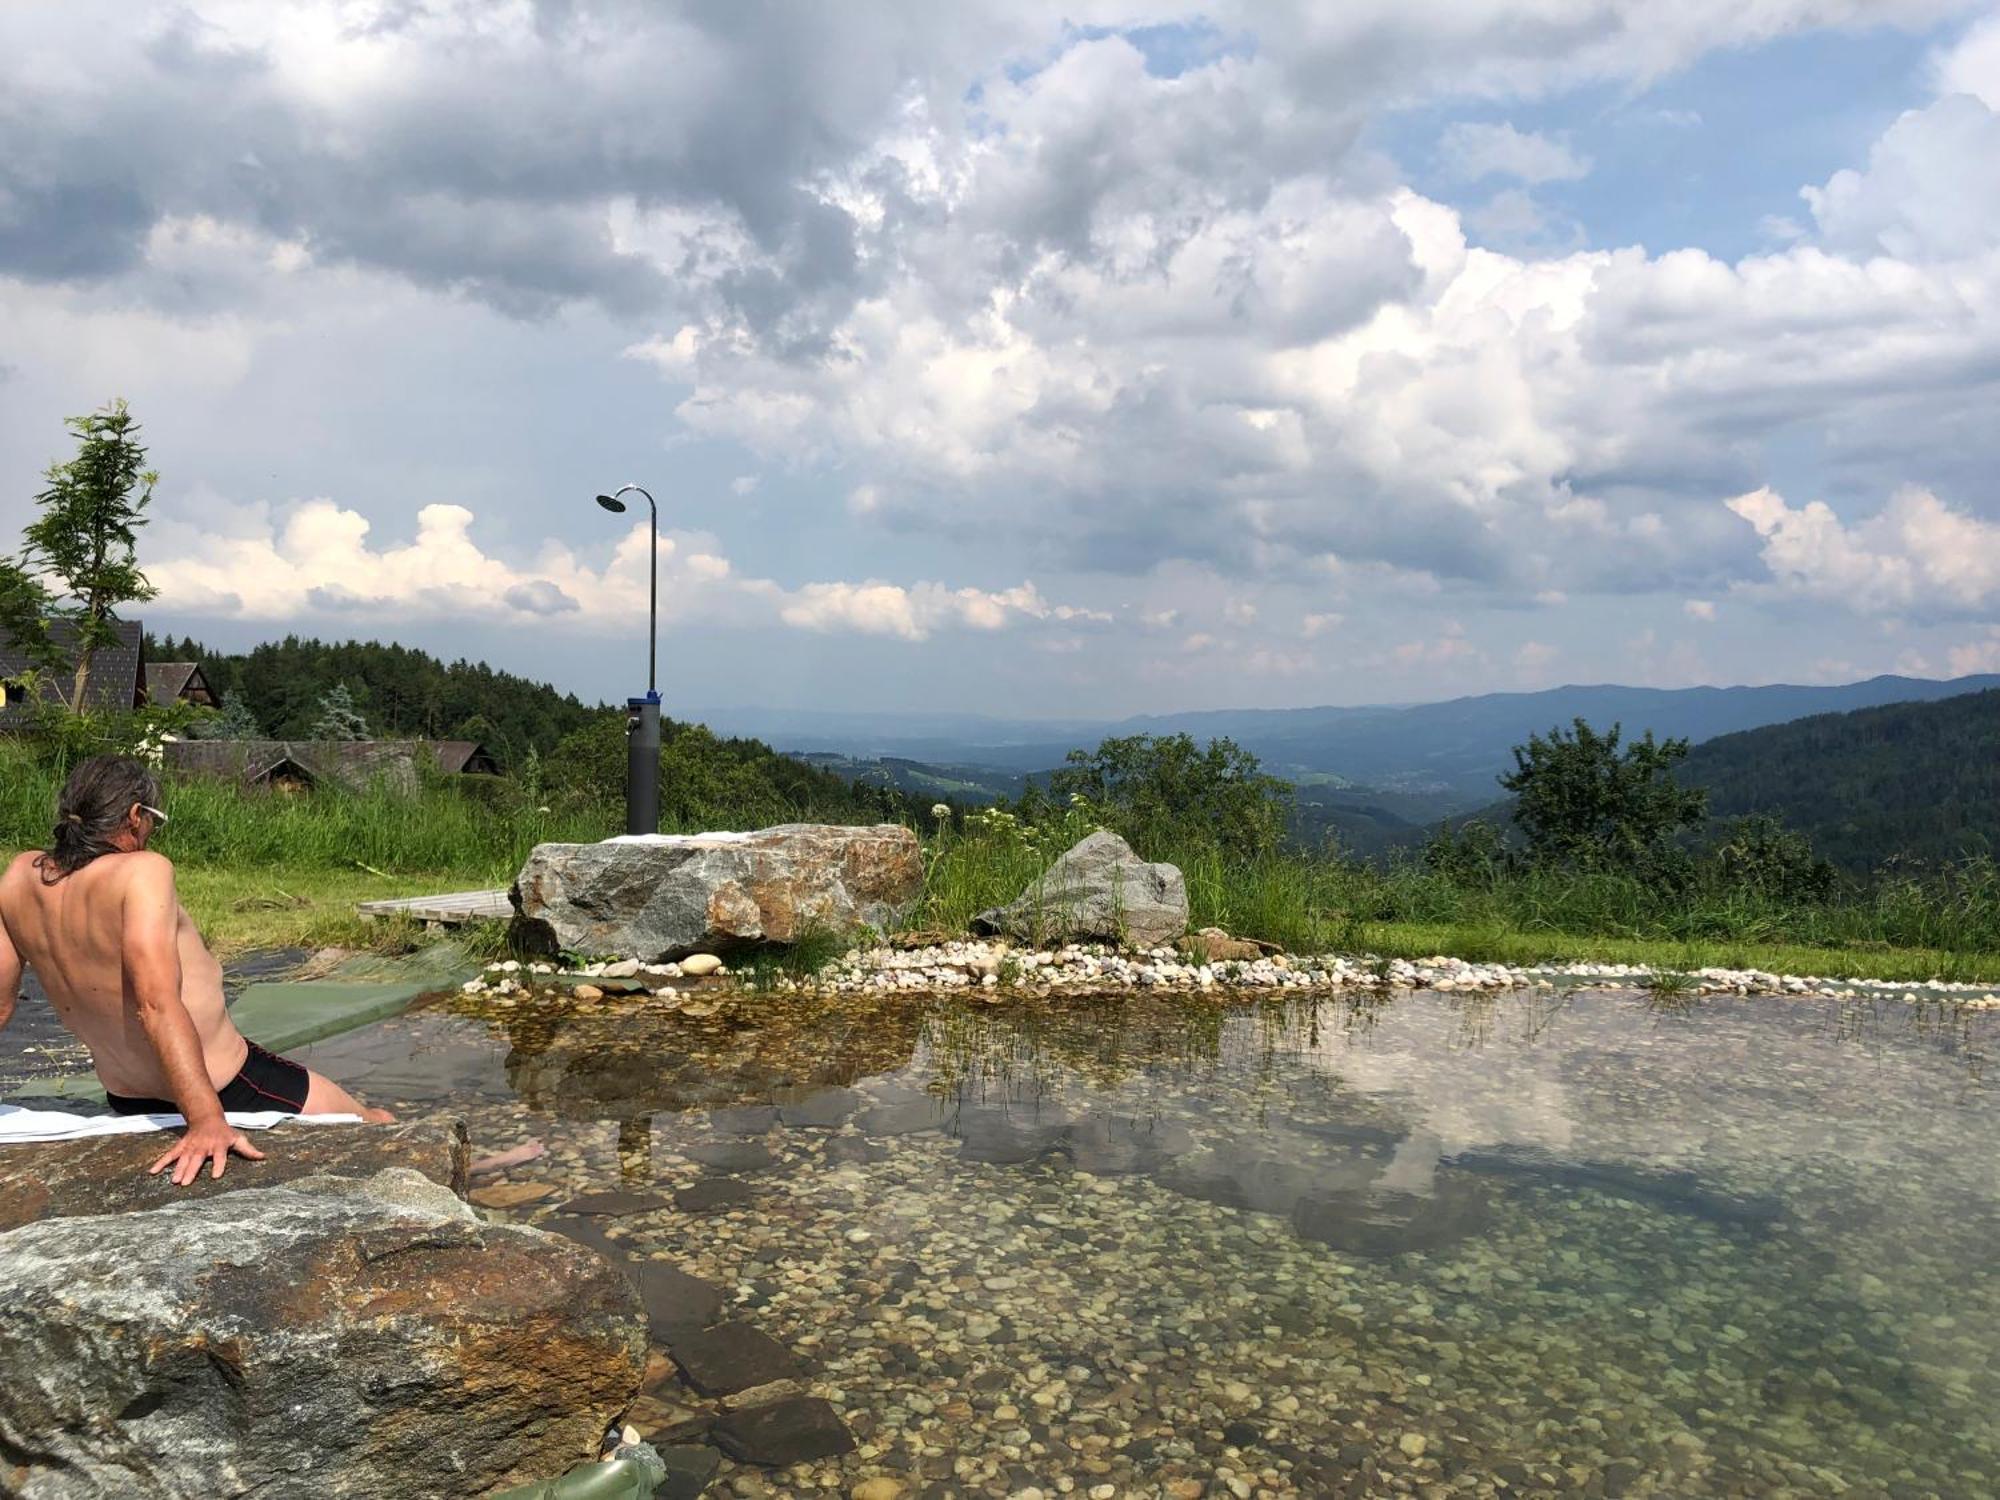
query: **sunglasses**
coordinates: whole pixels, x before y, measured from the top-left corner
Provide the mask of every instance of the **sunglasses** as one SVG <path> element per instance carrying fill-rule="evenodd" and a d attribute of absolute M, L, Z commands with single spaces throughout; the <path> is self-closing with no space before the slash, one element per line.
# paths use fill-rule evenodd
<path fill-rule="evenodd" d="M 145 804 L 137 804 L 140 810 L 150 815 L 157 825 L 164 826 L 171 820 L 165 812 Z"/>

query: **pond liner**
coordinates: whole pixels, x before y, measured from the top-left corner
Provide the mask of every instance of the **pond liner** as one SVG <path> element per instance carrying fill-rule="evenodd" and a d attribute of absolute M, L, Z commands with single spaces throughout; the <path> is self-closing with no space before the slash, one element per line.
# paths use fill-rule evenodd
<path fill-rule="evenodd" d="M 322 1040 L 403 1014 L 418 997 L 437 991 L 438 978 L 426 975 L 423 979 L 392 982 L 328 981 L 261 981 L 246 986 L 228 1012 L 233 1022 L 248 1039 L 272 1051 L 284 1054 Z M 19 1096 L 59 1094 L 63 1099 L 102 1101 L 105 1092 L 94 1076 L 71 1076 L 60 1079 L 36 1078 L 15 1093 Z"/>

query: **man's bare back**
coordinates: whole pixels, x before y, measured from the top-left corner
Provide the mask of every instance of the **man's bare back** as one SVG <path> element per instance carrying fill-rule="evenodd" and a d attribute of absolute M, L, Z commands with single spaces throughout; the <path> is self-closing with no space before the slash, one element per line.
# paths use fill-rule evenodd
<path fill-rule="evenodd" d="M 126 1112 L 180 1111 L 189 1123 L 182 1145 L 153 1165 L 155 1171 L 172 1162 L 176 1182 L 190 1181 L 209 1157 L 219 1177 L 227 1154 L 262 1155 L 224 1120 L 224 1108 L 278 1107 L 305 1114 L 353 1113 L 378 1123 L 393 1117 L 364 1106 L 324 1077 L 255 1047 L 238 1032 L 225 1007 L 221 969 L 177 898 L 171 862 L 144 847 L 159 816 L 136 802 L 130 808 L 104 809 L 96 822 L 102 847 L 66 871 L 47 851 L 18 855 L 0 877 L 0 1027 L 10 1018 L 24 963 L 33 967 L 61 1022 L 87 1046 L 112 1104 Z"/>

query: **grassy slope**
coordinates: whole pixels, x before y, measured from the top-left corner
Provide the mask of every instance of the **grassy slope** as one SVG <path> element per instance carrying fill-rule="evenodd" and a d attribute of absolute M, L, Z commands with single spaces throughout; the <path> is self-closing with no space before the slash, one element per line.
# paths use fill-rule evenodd
<path fill-rule="evenodd" d="M 1334 948 L 1415 957 L 1437 954 L 1520 963 L 1582 958 L 1688 968 L 1714 964 L 1852 977 L 2000 979 L 2000 960 L 1985 920 L 1954 920 L 1951 910 L 1928 897 L 1895 909 L 1853 908 L 1821 914 L 1652 910 L 1629 904 L 1630 892 L 1518 888 L 1467 894 L 1418 877 L 1397 881 L 1348 867 L 1287 859 L 1245 869 L 1188 859 L 1185 865 L 1195 920 L 1307 951 Z M 218 950 L 336 944 L 387 948 L 422 939 L 405 925 L 366 923 L 353 914 L 359 901 L 507 884 L 534 842 L 601 838 L 603 815 L 552 816 L 504 810 L 446 787 L 413 800 L 384 796 L 249 797 L 215 783 L 182 783 L 169 794 L 174 820 L 159 846 L 179 867 L 183 900 Z M 911 927 L 961 931 L 972 912 L 1013 899 L 1082 828 L 1047 832 L 1040 847 L 1023 839 L 949 836 L 928 850 L 929 881 Z M 15 849 L 43 841 L 53 788 L 0 748 L 0 842 Z"/>

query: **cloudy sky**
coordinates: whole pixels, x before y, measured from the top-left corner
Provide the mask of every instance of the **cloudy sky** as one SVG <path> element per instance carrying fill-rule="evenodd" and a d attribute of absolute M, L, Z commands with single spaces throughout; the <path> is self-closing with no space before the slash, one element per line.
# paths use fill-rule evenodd
<path fill-rule="evenodd" d="M 2000 671 L 2000 6 L 1945 0 L 1345 0 L 1340 5 L 1016 0 L 832 5 L 590 0 L 17 0 L 0 7 L 0 546 L 30 514 L 40 469 L 66 450 L 61 418 L 125 395 L 145 423 L 163 481 L 143 554 L 161 591 L 147 623 L 233 646 L 292 631 L 395 639 L 486 659 L 609 698 L 643 685 L 646 536 L 590 504 L 595 491 L 637 480 L 662 501 L 663 686 L 672 705 L 981 709 L 1017 715 L 1398 700 L 1606 679 L 1667 685 Z"/>

